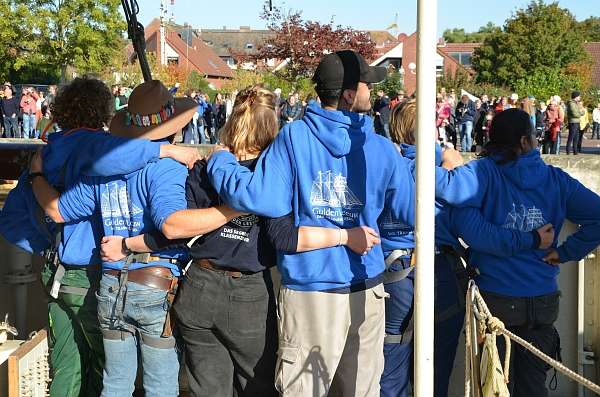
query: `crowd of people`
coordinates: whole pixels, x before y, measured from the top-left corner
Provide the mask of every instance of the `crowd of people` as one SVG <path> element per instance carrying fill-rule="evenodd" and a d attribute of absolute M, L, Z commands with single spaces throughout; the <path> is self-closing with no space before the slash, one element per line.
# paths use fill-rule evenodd
<path fill-rule="evenodd" d="M 570 100 L 564 102 L 558 94 L 545 101 L 537 101 L 532 95 L 521 99 L 516 93 L 508 97 L 490 97 L 484 94 L 480 99 L 466 93 L 458 99 L 453 89 L 448 94 L 442 89 L 437 96 L 437 113 L 438 139 L 443 144 L 449 143 L 463 152 L 480 152 L 489 140 L 489 133 L 493 117 L 503 111 L 514 108 L 523 110 L 530 115 L 531 122 L 536 132 L 536 137 L 544 154 L 560 154 L 562 134 L 567 136 L 566 153 L 576 155 L 581 152 L 586 133 L 590 133 L 589 139 L 598 139 L 600 135 L 600 103 L 596 104 L 591 113 L 582 101 L 580 92 L 573 90 Z M 402 101 L 405 96 L 402 91 L 395 96 L 396 102 L 390 99 L 380 90 L 374 103 L 373 111 L 376 131 L 382 135 L 389 137 L 390 112 L 396 104 L 398 97 Z"/>
<path fill-rule="evenodd" d="M 0 93 L 0 137 L 7 138 L 12 138 L 35 139 L 40 138 L 43 134 L 54 132 L 54 126 L 51 122 L 50 106 L 53 102 L 56 94 L 56 86 L 52 85 L 48 87 L 47 93 L 43 91 L 39 91 L 32 87 L 23 87 L 20 96 L 17 96 L 17 92 L 14 86 L 9 82 L 5 82 Z"/>
<path fill-rule="evenodd" d="M 323 56 L 313 77 L 318 98 L 302 106 L 293 93 L 286 100 L 261 86 L 248 87 L 235 95 L 229 115 L 227 101 L 219 97 L 213 107 L 200 92 L 177 97 L 159 81 L 144 82 L 127 95 L 93 78 L 79 78 L 61 88 L 50 108 L 59 131 L 48 136 L 48 145 L 37 153 L 11 192 L 0 215 L 0 235 L 23 250 L 44 255 L 43 283 L 48 294 L 52 377 L 50 395 L 131 396 L 140 362 L 145 396 L 178 396 L 180 360 L 184 360 L 192 396 L 321 396 L 408 397 L 413 374 L 412 329 L 414 278 L 419 269 L 414 256 L 416 100 L 399 96 L 389 100 L 381 91 L 371 105 L 372 86 L 386 78 L 386 69 L 369 66 L 360 54 L 347 50 Z M 581 259 L 600 244 L 600 197 L 558 168 L 549 167 L 541 160 L 535 123 L 530 112 L 515 107 L 493 112 L 478 159 L 465 164 L 458 150 L 436 145 L 436 171 L 435 292 L 434 388 L 436 397 L 448 396 L 448 386 L 465 312 L 464 296 L 469 278 L 475 280 L 493 313 L 511 330 L 555 358 L 561 349 L 555 323 L 560 293 L 557 279 L 560 263 Z M 510 391 L 513 396 L 547 396 L 545 363 L 517 346 L 511 356 Z M 219 131 L 219 144 L 208 159 L 200 159 L 196 149 L 171 145 L 178 133 L 213 135 L 219 124 L 208 124 L 205 109 L 223 106 L 226 120 Z M 463 150 L 469 151 L 477 104 L 464 97 L 451 109 Z M 559 245 L 558 233 L 566 218 L 582 226 Z M 271 268 L 278 267 L 282 287 L 274 291 Z"/>

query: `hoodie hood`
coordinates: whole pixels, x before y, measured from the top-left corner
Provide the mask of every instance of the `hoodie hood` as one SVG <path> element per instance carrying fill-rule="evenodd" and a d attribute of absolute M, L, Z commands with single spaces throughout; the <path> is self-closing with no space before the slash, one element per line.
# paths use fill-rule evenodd
<path fill-rule="evenodd" d="M 404 143 L 399 144 L 401 150 L 402 156 L 411 160 L 415 160 L 416 156 L 416 147 L 415 145 L 411 145 Z"/>
<path fill-rule="evenodd" d="M 307 107 L 303 120 L 307 125 L 312 134 L 321 142 L 334 157 L 339 158 L 344 156 L 363 147 L 369 135 L 374 133 L 373 124 L 373 120 L 368 116 L 352 112 L 332 110 L 327 110 L 312 104 Z"/>
<path fill-rule="evenodd" d="M 403 157 L 407 158 L 411 160 L 416 160 L 416 147 L 417 146 L 403 143 L 399 145 Z M 436 166 L 441 166 L 442 162 L 442 148 L 437 142 L 435 145 L 435 162 Z"/>
<path fill-rule="evenodd" d="M 522 155 L 515 161 L 499 166 L 500 172 L 516 186 L 521 189 L 530 190 L 538 188 L 544 184 L 548 179 L 548 175 L 549 169 L 543 161 L 540 154 L 539 149 L 534 149 Z"/>

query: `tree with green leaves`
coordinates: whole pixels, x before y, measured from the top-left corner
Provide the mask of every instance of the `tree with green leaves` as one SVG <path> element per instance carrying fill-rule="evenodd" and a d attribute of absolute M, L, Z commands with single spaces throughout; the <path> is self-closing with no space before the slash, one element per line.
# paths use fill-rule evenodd
<path fill-rule="evenodd" d="M 113 63 L 115 56 L 126 46 L 123 36 L 126 26 L 119 9 L 120 0 L 1 0 L 0 11 L 3 16 L 0 26 L 0 44 L 5 51 L 5 55 L 0 63 L 1 72 L 16 77 L 23 77 L 42 73 L 61 77 L 63 81 L 67 78 L 67 71 L 71 68 L 78 73 L 98 73 Z"/>
<path fill-rule="evenodd" d="M 0 2 L 0 32 L 0 76 L 4 79 L 10 79 L 15 77 L 14 72 L 22 68 L 39 62 L 40 57 L 37 51 L 37 35 L 34 34 L 31 24 L 33 16 L 29 7 L 25 4 L 20 4 L 14 1 L 4 0 Z"/>
<path fill-rule="evenodd" d="M 592 16 L 580 22 L 579 25 L 584 40 L 588 42 L 600 42 L 600 17 L 594 17 Z"/>
<path fill-rule="evenodd" d="M 486 38 L 482 46 L 475 50 L 473 61 L 473 67 L 478 73 L 477 78 L 479 82 L 483 82 L 514 87 L 516 83 L 535 73 L 553 73 L 557 71 L 567 78 L 570 65 L 589 62 L 583 46 L 583 41 L 577 22 L 572 14 L 566 9 L 561 8 L 557 2 L 546 4 L 541 0 L 534 0 L 526 8 L 517 10 L 515 14 L 508 20 L 501 31 Z"/>
<path fill-rule="evenodd" d="M 57 65 L 61 71 L 61 77 L 64 81 L 69 65 L 81 73 L 96 72 L 100 71 L 113 60 L 115 54 L 124 47 L 124 41 L 122 35 L 126 27 L 119 10 L 120 0 L 28 0 L 34 10 L 34 29 L 39 32 L 40 50 L 45 56 L 47 61 Z"/>
<path fill-rule="evenodd" d="M 389 96 L 390 98 L 395 97 L 398 93 L 404 89 L 403 84 L 403 78 L 402 74 L 397 71 L 393 71 L 387 75 L 385 79 L 380 83 L 376 84 L 375 90 L 383 90 L 385 94 Z"/>
<path fill-rule="evenodd" d="M 467 33 L 463 28 L 459 28 L 447 29 L 443 32 L 443 37 L 446 42 L 451 43 L 479 43 L 484 41 L 487 37 L 500 31 L 502 29 L 491 22 L 488 22 L 486 25 L 481 27 L 477 32 Z"/>

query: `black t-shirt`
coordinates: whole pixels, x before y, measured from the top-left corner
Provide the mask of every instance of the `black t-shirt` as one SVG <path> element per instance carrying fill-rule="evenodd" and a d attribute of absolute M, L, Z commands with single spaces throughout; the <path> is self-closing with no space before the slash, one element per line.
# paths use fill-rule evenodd
<path fill-rule="evenodd" d="M 197 239 L 189 250 L 193 259 L 206 259 L 218 266 L 230 268 L 245 272 L 259 272 L 276 265 L 276 250 L 287 252 L 296 252 L 298 240 L 298 229 L 294 225 L 292 214 L 276 219 L 260 217 L 253 214 L 236 217 L 223 226 Z M 194 167 L 189 173 L 186 183 L 186 196 L 188 209 L 209 208 L 225 204 L 211 185 L 206 170 L 206 161 L 201 161 L 196 163 Z M 154 251 L 171 247 L 176 243 L 181 244 L 188 240 L 169 241 L 165 239 L 159 231 L 145 236 L 145 242 Z M 240 164 L 253 170 L 257 160 L 241 161 Z"/>
<path fill-rule="evenodd" d="M 19 114 L 20 106 L 20 102 L 18 98 L 17 97 L 13 97 L 9 99 L 5 98 L 1 100 L 1 106 L 3 114 L 7 117 L 11 117 L 13 114 L 17 115 Z"/>

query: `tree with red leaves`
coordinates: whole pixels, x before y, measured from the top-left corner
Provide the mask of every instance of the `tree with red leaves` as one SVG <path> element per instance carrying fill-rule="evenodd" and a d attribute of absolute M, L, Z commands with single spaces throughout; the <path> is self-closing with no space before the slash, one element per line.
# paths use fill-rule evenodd
<path fill-rule="evenodd" d="M 368 33 L 356 30 L 350 27 L 334 26 L 333 19 L 328 23 L 322 23 L 308 20 L 304 22 L 300 11 L 285 12 L 274 6 L 271 10 L 267 0 L 260 18 L 267 21 L 267 26 L 275 35 L 259 47 L 256 54 L 251 55 L 254 61 L 273 59 L 287 60 L 286 72 L 289 77 L 294 80 L 300 77 L 311 77 L 323 55 L 344 49 L 351 49 L 357 51 L 367 59 L 372 59 L 375 51 L 375 45 Z"/>

